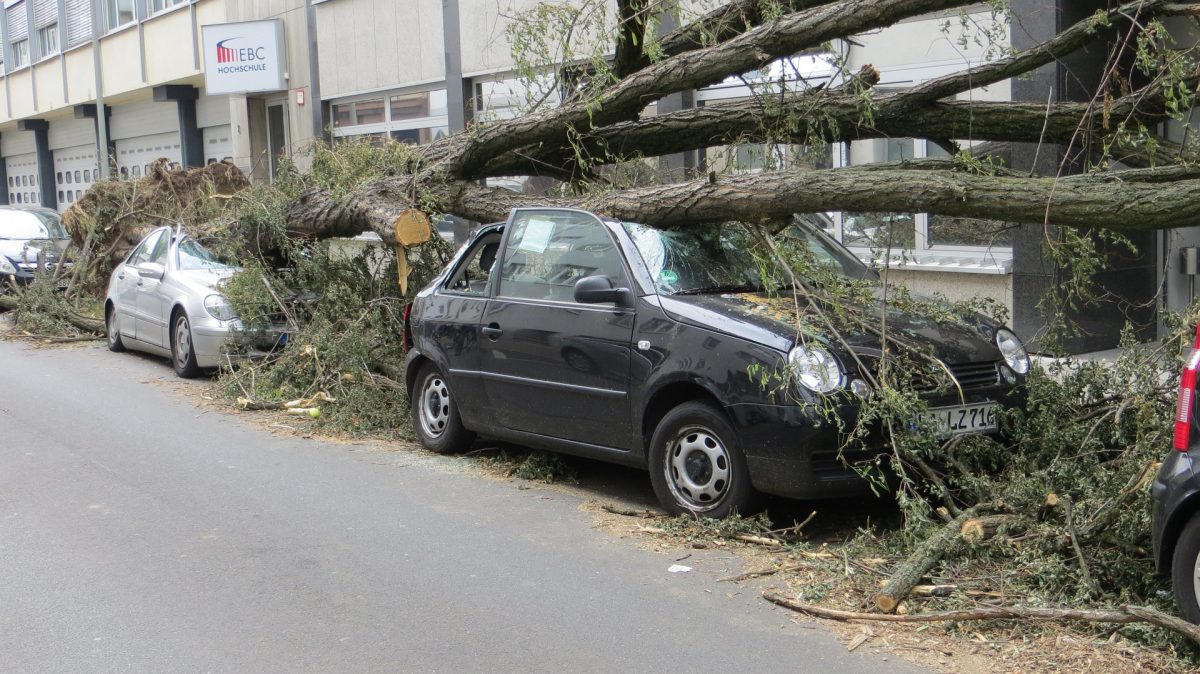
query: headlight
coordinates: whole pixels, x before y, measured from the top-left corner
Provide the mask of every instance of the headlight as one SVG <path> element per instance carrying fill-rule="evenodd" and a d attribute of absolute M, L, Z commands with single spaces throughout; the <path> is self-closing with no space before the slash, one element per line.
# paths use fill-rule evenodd
<path fill-rule="evenodd" d="M 204 306 L 208 313 L 219 320 L 226 321 L 236 319 L 236 314 L 225 298 L 220 295 L 214 294 L 206 297 L 204 301 Z"/>
<path fill-rule="evenodd" d="M 11 261 L 6 257 L 0 254 L 0 273 L 5 274 L 16 274 L 17 270 Z"/>
<path fill-rule="evenodd" d="M 829 393 L 840 387 L 843 383 L 843 374 L 837 360 L 825 349 L 812 346 L 797 346 L 788 353 L 788 363 L 793 377 L 802 385 L 812 391 L 819 393 Z"/>
<path fill-rule="evenodd" d="M 1000 351 L 1006 364 L 1014 371 L 1019 374 L 1025 374 L 1029 371 L 1030 365 L 1029 357 L 1019 338 L 1013 333 L 1006 329 L 998 329 L 996 333 L 996 344 Z"/>

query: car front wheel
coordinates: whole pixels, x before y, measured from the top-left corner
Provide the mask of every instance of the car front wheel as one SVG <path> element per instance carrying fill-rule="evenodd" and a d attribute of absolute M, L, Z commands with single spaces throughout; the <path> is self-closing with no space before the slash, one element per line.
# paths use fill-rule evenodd
<path fill-rule="evenodd" d="M 673 514 L 689 513 L 712 518 L 722 518 L 735 513 L 750 515 L 759 510 L 759 496 L 752 487 L 745 459 L 740 449 L 736 432 L 721 411 L 708 403 L 690 402 L 676 407 L 661 420 L 652 437 L 649 455 L 651 478 L 655 493 L 663 507 Z"/>
<path fill-rule="evenodd" d="M 1172 562 L 1172 578 L 1175 596 L 1181 615 L 1190 622 L 1200 624 L 1200 513 L 1194 515 L 1181 532 L 1177 540 Z"/>
<path fill-rule="evenodd" d="M 182 378 L 196 378 L 201 372 L 196 360 L 190 323 L 185 313 L 181 312 L 177 314 L 172 322 L 171 343 L 172 363 L 177 374 Z"/>
<path fill-rule="evenodd" d="M 115 352 L 122 352 L 126 350 L 120 334 L 117 313 L 115 307 L 110 306 L 107 310 L 105 316 L 105 325 L 108 350 Z"/>
<path fill-rule="evenodd" d="M 421 444 L 427 449 L 440 454 L 458 453 L 468 449 L 476 437 L 462 425 L 457 404 L 452 394 L 447 378 L 431 363 L 426 363 L 419 372 L 410 399 L 413 428 Z"/>

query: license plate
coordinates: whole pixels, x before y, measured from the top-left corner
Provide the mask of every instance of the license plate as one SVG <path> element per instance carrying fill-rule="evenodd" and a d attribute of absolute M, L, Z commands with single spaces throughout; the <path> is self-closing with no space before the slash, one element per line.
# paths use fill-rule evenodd
<path fill-rule="evenodd" d="M 56 287 L 60 289 L 64 289 L 68 287 L 70 278 L 63 277 L 63 278 L 58 279 L 56 283 Z"/>
<path fill-rule="evenodd" d="M 971 433 L 985 433 L 998 430 L 998 421 L 997 416 L 998 404 L 993 402 L 978 404 L 937 408 L 929 410 L 922 415 L 924 419 L 931 422 L 937 427 L 939 435 L 944 436 Z"/>

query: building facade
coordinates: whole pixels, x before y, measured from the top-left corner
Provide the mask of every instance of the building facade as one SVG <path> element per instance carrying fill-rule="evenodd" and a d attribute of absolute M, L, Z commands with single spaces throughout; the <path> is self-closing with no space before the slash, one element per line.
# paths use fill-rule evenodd
<path fill-rule="evenodd" d="M 187 167 L 227 159 L 258 180 L 270 180 L 284 155 L 304 162 L 302 149 L 316 138 L 370 136 L 421 144 L 464 128 L 473 119 L 510 116 L 526 93 L 516 75 L 505 28 L 512 17 L 538 0 L 5 0 L 0 20 L 0 171 L 0 202 L 66 208 L 111 167 L 120 177 L 139 178 L 158 157 Z M 1057 277 L 1040 253 L 1041 228 L 992 226 L 919 214 L 830 214 L 829 230 L 864 259 L 888 266 L 891 280 L 958 299 L 987 296 L 1010 308 L 1021 336 L 1032 337 L 1041 327 L 1035 301 Z M 1012 25 L 994 16 L 987 4 L 906 22 L 832 46 L 830 55 L 797 55 L 763 78 L 818 84 L 833 77 L 828 60 L 841 60 L 852 73 L 868 63 L 881 73 L 880 89 L 904 88 L 1003 55 L 1009 47 L 1026 47 L 1107 4 L 1096 0 L 1014 0 Z M 259 63 L 250 40 L 209 40 L 208 33 L 245 25 L 274 27 L 279 34 L 277 79 L 266 89 L 207 91 L 214 67 L 250 70 Z M 1139 301 L 1173 279 L 1167 262 L 1200 235 L 1148 238 L 1141 258 L 1122 267 L 1111 280 Z M 827 167 L 944 155 L 946 151 L 922 140 L 882 139 L 836 145 L 809 161 Z M 796 160 L 775 148 L 740 146 L 667 158 L 664 163 L 697 175 L 717 167 L 750 172 Z M 1082 95 L 1068 86 L 1067 63 L 1058 63 L 1029 78 L 970 92 L 961 97 L 989 100 L 1071 100 Z M 666 98 L 656 108 L 664 111 L 752 95 L 754 82 L 737 77 L 715 86 Z M 1107 316 L 1080 348 L 1102 347 L 1116 339 L 1115 316 Z M 1053 153 L 1019 148 L 1013 150 L 1013 165 L 1058 161 Z M 1170 299 L 1179 304 L 1184 287 Z"/>

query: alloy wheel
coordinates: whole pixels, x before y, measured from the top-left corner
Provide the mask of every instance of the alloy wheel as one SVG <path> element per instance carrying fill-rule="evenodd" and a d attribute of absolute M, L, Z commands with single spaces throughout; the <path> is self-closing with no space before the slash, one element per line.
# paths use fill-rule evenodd
<path fill-rule="evenodd" d="M 175 321 L 174 342 L 174 356 L 176 364 L 180 368 L 186 368 L 190 358 L 192 348 L 190 327 L 186 318 L 182 316 Z"/>

